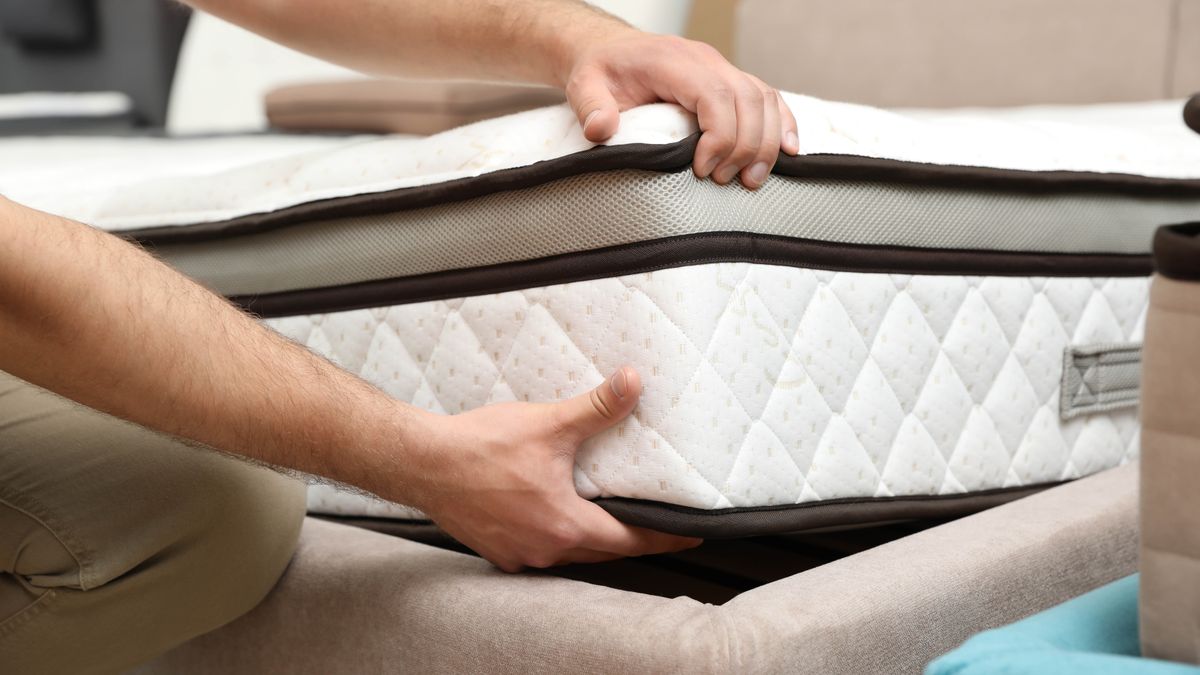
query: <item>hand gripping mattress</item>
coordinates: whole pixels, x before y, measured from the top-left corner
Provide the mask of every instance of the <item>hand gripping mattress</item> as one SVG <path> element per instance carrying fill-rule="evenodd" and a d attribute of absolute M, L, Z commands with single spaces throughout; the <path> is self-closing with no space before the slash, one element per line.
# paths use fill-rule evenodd
<path fill-rule="evenodd" d="M 1138 348 L 1146 306 L 1150 239 L 1156 225 L 1194 219 L 1200 211 L 1200 139 L 1183 126 L 1179 103 L 1009 110 L 896 113 L 787 95 L 799 123 L 802 155 L 782 158 L 758 192 L 695 179 L 688 168 L 696 140 L 695 120 L 674 106 L 654 105 L 626 112 L 618 136 L 602 148 L 586 143 L 565 106 L 532 111 L 427 137 L 256 137 L 189 139 L 17 139 L 0 142 L 0 190 L 17 201 L 74 217 L 142 242 L 171 264 L 264 317 L 269 325 L 406 401 L 445 414 L 503 400 L 549 401 L 582 393 L 622 363 L 639 368 L 646 390 L 634 417 L 587 443 L 577 456 L 576 488 L 629 522 L 690 534 L 729 536 L 962 513 L 1126 462 L 1137 455 Z M 418 519 L 413 511 L 319 484 L 310 493 L 313 512 Z"/>

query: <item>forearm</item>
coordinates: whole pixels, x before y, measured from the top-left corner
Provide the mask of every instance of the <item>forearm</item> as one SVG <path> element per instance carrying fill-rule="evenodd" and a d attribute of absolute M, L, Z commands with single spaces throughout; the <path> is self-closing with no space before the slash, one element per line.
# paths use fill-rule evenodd
<path fill-rule="evenodd" d="M 190 4 L 301 51 L 371 74 L 398 76 L 482 78 L 527 81 L 562 86 L 578 51 L 594 40 L 633 29 L 616 19 L 577 0 L 328 0 L 186 0 Z"/>
<path fill-rule="evenodd" d="M 0 369 L 87 405 L 152 428 L 276 465 L 329 477 L 421 508 L 452 534 L 507 571 L 571 561 L 595 561 L 694 546 L 698 541 L 627 527 L 576 494 L 571 477 L 575 451 L 583 439 L 616 424 L 633 410 L 641 388 L 635 372 L 624 370 L 588 394 L 554 404 L 511 403 L 482 408 L 453 418 L 432 415 L 401 403 L 276 334 L 221 299 L 172 270 L 132 244 L 74 222 L 21 207 L 0 199 Z"/>
<path fill-rule="evenodd" d="M 223 300 L 159 262 L 136 246 L 77 223 L 0 200 L 0 340 L 0 369 L 89 406 L 152 428 L 265 462 L 326 476 L 374 491 L 373 478 L 387 466 L 394 486 L 413 421 L 422 415 L 273 332 Z"/>

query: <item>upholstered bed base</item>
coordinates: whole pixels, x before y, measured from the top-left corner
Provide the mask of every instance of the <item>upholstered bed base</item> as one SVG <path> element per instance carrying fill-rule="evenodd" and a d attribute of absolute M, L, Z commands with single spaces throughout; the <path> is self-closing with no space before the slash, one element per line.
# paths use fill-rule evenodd
<path fill-rule="evenodd" d="M 746 592 L 719 607 L 684 598 L 667 599 L 541 575 L 506 576 L 476 558 L 351 527 L 314 520 L 307 521 L 296 558 L 274 592 L 253 612 L 224 628 L 190 642 L 141 670 L 142 675 L 165 673 L 495 672 L 532 673 L 684 672 L 689 673 L 917 673 L 931 660 L 980 630 L 1002 625 L 1134 572 L 1137 553 L 1135 465 L 1106 472 L 906 537 Z"/>

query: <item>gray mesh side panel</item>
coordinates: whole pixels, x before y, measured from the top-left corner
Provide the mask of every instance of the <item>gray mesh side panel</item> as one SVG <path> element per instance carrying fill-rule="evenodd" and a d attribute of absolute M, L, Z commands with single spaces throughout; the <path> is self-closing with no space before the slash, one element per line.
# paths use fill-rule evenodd
<path fill-rule="evenodd" d="M 500 193 L 463 202 L 373 216 L 327 220 L 255 235 L 202 243 L 161 246 L 157 252 L 172 265 L 226 294 L 248 294 L 336 285 L 522 260 L 679 235 L 721 231 L 737 231 L 849 243 L 945 248 L 1047 252 L 1147 253 L 1156 226 L 1195 218 L 1200 212 L 1200 199 L 1137 197 L 1114 195 L 1042 195 L 773 176 L 758 192 L 695 179 L 689 171 L 670 174 L 627 170 L 577 176 L 522 190 Z"/>

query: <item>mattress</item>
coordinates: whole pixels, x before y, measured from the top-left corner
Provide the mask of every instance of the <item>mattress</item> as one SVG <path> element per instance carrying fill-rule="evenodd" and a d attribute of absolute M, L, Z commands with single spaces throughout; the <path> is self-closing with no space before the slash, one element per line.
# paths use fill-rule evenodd
<path fill-rule="evenodd" d="M 1127 462 L 1138 455 L 1137 374 L 1154 227 L 1193 218 L 1200 209 L 1200 140 L 1180 120 L 1181 101 L 1068 108 L 892 112 L 787 94 L 800 128 L 801 155 L 782 158 L 757 192 L 695 179 L 688 168 L 697 137 L 694 118 L 665 103 L 626 111 L 617 137 L 601 148 L 584 140 L 569 109 L 558 106 L 487 121 L 429 137 L 245 137 L 186 139 L 14 139 L 0 142 L 0 191 L 17 201 L 82 220 L 142 243 L 172 265 L 262 316 L 270 326 L 408 402 L 446 415 L 502 400 L 554 400 L 582 393 L 622 363 L 638 367 L 646 389 L 635 415 L 582 447 L 575 466 L 576 489 L 628 522 L 701 536 L 735 536 L 964 513 Z M 312 487 L 312 511 L 345 516 L 420 519 L 419 512 L 325 485 Z"/>

